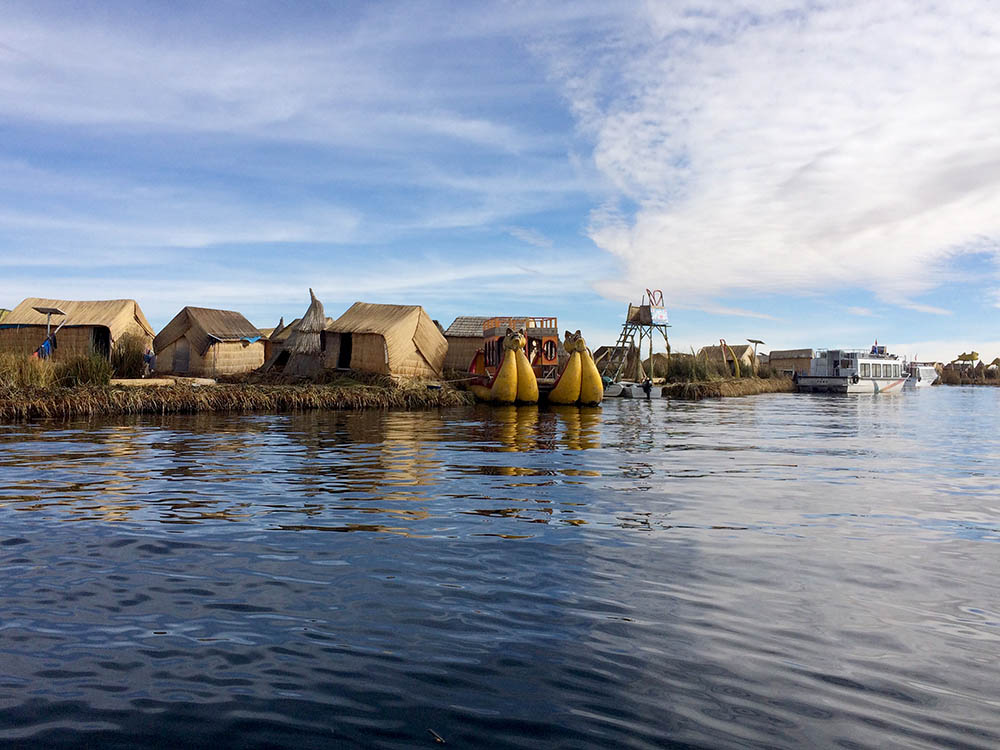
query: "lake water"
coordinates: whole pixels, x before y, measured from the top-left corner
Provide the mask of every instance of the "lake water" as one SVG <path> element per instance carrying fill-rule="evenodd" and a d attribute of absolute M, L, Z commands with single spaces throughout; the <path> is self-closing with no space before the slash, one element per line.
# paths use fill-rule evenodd
<path fill-rule="evenodd" d="M 298 415 L 213 415 L 0 426 L 0 745 L 24 747 L 438 747 L 537 748 L 921 747 L 996 748 L 1000 742 L 1000 389 L 941 387 L 887 397 L 767 396 L 695 403 L 617 400 L 596 409 L 480 408 L 428 413 L 309 413 Z"/>

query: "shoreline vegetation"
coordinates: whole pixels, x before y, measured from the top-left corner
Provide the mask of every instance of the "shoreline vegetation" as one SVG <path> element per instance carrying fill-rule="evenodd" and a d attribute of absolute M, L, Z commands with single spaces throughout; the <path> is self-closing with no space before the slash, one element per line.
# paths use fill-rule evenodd
<path fill-rule="evenodd" d="M 132 374 L 99 356 L 81 357 L 61 363 L 2 354 L 0 358 L 0 419 L 7 420 L 148 414 L 188 414 L 206 412 L 263 412 L 284 413 L 316 409 L 339 410 L 380 410 L 395 409 L 418 410 L 466 406 L 476 402 L 471 392 L 447 383 L 429 383 L 425 381 L 394 380 L 388 377 L 329 373 L 313 383 L 287 383 L 253 374 L 223 379 L 208 386 L 180 380 L 172 385 L 156 379 L 118 384 L 111 382 L 113 377 Z M 724 373 L 702 372 L 700 368 L 673 373 L 672 380 L 663 384 L 663 397 L 681 400 L 695 400 L 793 391 L 793 381 L 766 373 L 764 377 L 732 377 Z"/>
<path fill-rule="evenodd" d="M 940 374 L 940 385 L 947 385 L 1000 386 L 1000 369 L 985 369 L 980 373 L 971 368 L 964 371 L 955 368 L 950 369 L 946 367 Z"/>

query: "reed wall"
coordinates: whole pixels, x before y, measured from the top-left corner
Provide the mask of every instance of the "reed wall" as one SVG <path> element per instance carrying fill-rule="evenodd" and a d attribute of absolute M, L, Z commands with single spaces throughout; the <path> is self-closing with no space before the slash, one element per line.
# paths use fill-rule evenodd
<path fill-rule="evenodd" d="M 264 364 L 264 344 L 262 340 L 247 345 L 242 342 L 218 342 L 211 345 L 205 355 L 201 355 L 186 341 L 185 337 L 181 337 L 166 347 L 157 355 L 155 371 L 162 373 L 173 373 L 198 377 L 213 377 L 251 372 Z M 186 346 L 189 348 L 188 368 L 182 372 L 175 370 L 178 349 Z"/>
<path fill-rule="evenodd" d="M 448 348 L 444 363 L 444 369 L 466 372 L 475 356 L 477 351 L 483 347 L 483 336 L 472 337 L 460 336 L 450 336 L 446 338 L 448 342 Z"/>

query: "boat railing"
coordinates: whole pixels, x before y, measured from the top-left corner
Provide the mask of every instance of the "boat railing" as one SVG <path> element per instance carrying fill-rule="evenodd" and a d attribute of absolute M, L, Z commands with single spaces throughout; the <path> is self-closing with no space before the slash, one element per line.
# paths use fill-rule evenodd
<path fill-rule="evenodd" d="M 888 360 L 899 361 L 898 355 L 886 353 L 874 353 L 869 350 L 857 349 L 842 349 L 838 350 L 816 350 L 813 359 L 826 359 L 831 352 L 836 352 L 842 355 L 847 354 L 856 356 L 846 357 L 851 359 Z"/>

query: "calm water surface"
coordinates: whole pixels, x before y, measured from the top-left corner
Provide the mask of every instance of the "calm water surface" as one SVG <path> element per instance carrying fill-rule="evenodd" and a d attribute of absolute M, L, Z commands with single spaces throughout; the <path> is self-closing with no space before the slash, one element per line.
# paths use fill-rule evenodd
<path fill-rule="evenodd" d="M 0 745 L 18 747 L 436 747 L 593 747 L 943 747 L 994 748 L 1000 745 L 1000 390 L 941 387 L 894 397 L 769 396 L 701 403 L 614 401 L 599 409 L 484 408 L 427 413 L 200 416 L 0 426 Z"/>

